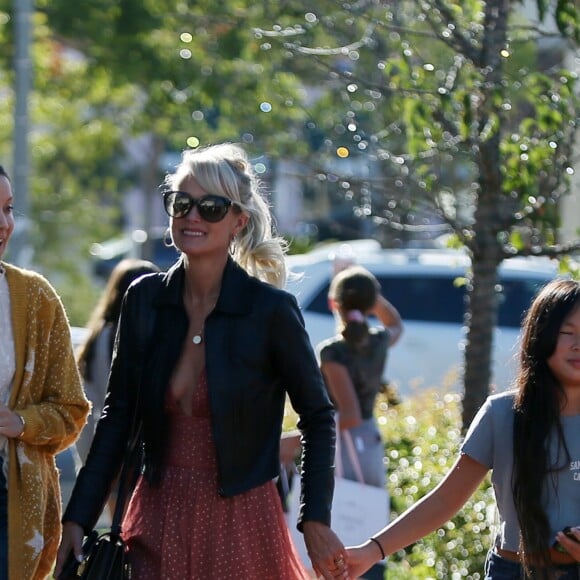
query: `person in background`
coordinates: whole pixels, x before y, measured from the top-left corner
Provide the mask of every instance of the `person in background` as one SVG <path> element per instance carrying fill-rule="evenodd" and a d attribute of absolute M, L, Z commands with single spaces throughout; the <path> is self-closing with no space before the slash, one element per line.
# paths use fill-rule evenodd
<path fill-rule="evenodd" d="M 378 280 L 367 269 L 354 265 L 339 271 L 331 281 L 328 298 L 330 308 L 337 322 L 338 334 L 318 345 L 321 368 L 326 385 L 337 410 L 340 436 L 340 458 L 346 479 L 357 480 L 357 474 L 348 453 L 348 442 L 344 440 L 346 431 L 350 434 L 359 462 L 364 482 L 369 485 L 384 488 L 386 483 L 384 459 L 384 444 L 373 413 L 377 396 L 383 389 L 383 373 L 389 349 L 397 343 L 403 332 L 403 324 L 397 309 L 382 295 Z M 364 578 L 384 578 L 384 565 L 377 565 Z M 370 327 L 368 316 L 375 316 L 383 326 Z"/>
<path fill-rule="evenodd" d="M 86 459 L 94 434 L 96 424 L 102 412 L 105 399 L 115 336 L 123 298 L 130 284 L 140 276 L 149 273 L 161 271 L 156 265 L 149 261 L 133 258 L 128 258 L 120 261 L 113 269 L 98 302 L 89 319 L 87 325 L 88 334 L 85 340 L 78 349 L 77 360 L 84 383 L 85 392 L 92 405 L 92 410 L 85 427 L 76 443 L 76 447 L 83 464 Z"/>
<path fill-rule="evenodd" d="M 283 290 L 286 274 L 283 239 L 273 236 L 270 211 L 261 194 L 258 179 L 247 156 L 238 145 L 225 144 L 185 151 L 177 170 L 166 178 L 162 201 L 170 220 L 170 236 L 182 255 L 168 272 L 141 277 L 127 292 L 120 319 L 109 384 L 106 410 L 100 418 L 87 460 L 81 470 L 63 519 L 64 529 L 55 571 L 58 575 L 71 549 L 77 558 L 82 557 L 82 536 L 95 525 L 112 481 L 119 470 L 130 429 L 128 418 L 135 406 L 143 425 L 143 466 L 122 524 L 135 580 L 167 578 L 220 578 L 294 580 L 307 577 L 288 533 L 274 480 L 278 472 L 280 439 L 286 393 L 298 413 L 303 442 L 303 499 L 298 526 L 302 529 L 315 570 L 325 578 L 347 578 L 345 548 L 329 527 L 334 478 L 334 414 L 295 298 Z M 152 336 L 144 344 L 144 333 Z"/>
<path fill-rule="evenodd" d="M 74 357 L 69 324 L 64 308 L 56 292 L 46 279 L 37 273 L 19 268 L 2 260 L 15 227 L 12 186 L 6 171 L 0 166 L 0 276 L 0 578 L 12 580 L 44 579 L 50 572 L 55 561 L 60 531 L 61 500 L 58 474 L 55 463 L 56 454 L 73 444 L 84 424 L 90 405 L 84 396 L 80 377 Z"/>
<path fill-rule="evenodd" d="M 534 299 L 523 322 L 516 389 L 489 396 L 470 425 L 456 463 L 437 487 L 364 544 L 349 548 L 349 571 L 356 578 L 383 556 L 404 548 L 440 527 L 457 513 L 491 470 L 499 520 L 498 534 L 486 560 L 485 575 L 486 580 L 518 579 L 522 578 L 572 580 L 580 580 L 580 282 L 568 280 L 556 280 L 547 284 Z"/>

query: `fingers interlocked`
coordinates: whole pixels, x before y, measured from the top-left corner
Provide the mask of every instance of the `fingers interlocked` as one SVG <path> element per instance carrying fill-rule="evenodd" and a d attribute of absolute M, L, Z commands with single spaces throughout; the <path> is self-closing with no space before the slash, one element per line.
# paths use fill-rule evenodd
<path fill-rule="evenodd" d="M 340 555 L 334 558 L 334 569 L 331 570 L 331 572 L 335 578 L 341 578 L 345 576 L 346 568 L 344 556 Z"/>

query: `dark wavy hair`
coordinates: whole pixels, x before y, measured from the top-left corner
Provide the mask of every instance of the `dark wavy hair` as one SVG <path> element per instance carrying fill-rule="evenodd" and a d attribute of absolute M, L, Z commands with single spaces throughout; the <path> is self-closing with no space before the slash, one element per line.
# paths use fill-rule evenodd
<path fill-rule="evenodd" d="M 130 284 L 139 277 L 145 274 L 161 271 L 155 264 L 149 261 L 133 258 L 127 258 L 120 261 L 113 269 L 98 302 L 87 323 L 88 335 L 85 341 L 79 348 L 77 355 L 77 361 L 81 372 L 86 379 L 92 379 L 92 363 L 94 355 L 94 347 L 98 336 L 105 326 L 109 325 L 113 327 L 111 335 L 111 352 L 116 328 L 120 315 L 123 298 Z"/>
<path fill-rule="evenodd" d="M 10 181 L 10 178 L 8 174 L 2 165 L 0 165 L 0 176 L 4 176 L 6 178 Z"/>
<path fill-rule="evenodd" d="M 549 535 L 549 520 L 542 504 L 542 496 L 551 474 L 563 468 L 571 459 L 564 439 L 560 417 L 560 409 L 566 396 L 563 387 L 551 371 L 547 361 L 555 351 L 561 326 L 570 313 L 580 305 L 580 283 L 570 280 L 556 280 L 547 284 L 538 294 L 532 303 L 523 321 L 520 354 L 520 366 L 516 382 L 518 390 L 515 400 L 512 488 L 515 506 L 521 531 L 520 540 L 520 550 L 525 571 L 530 575 L 531 565 L 546 578 L 550 577 L 550 562 L 549 545 L 545 542 Z M 559 452 L 554 462 L 550 460 L 548 442 L 551 433 L 556 433 Z"/>
<path fill-rule="evenodd" d="M 361 266 L 351 266 L 340 272 L 332 279 L 328 296 L 336 302 L 343 322 L 342 334 L 346 342 L 355 347 L 360 346 L 365 343 L 369 330 L 367 320 L 349 319 L 349 313 L 359 311 L 364 315 L 375 305 L 380 289 L 379 283 L 373 274 Z"/>

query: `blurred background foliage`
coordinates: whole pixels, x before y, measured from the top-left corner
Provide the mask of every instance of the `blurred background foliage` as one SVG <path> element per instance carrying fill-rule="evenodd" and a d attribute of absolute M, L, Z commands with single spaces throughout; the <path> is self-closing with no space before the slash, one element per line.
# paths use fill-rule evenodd
<path fill-rule="evenodd" d="M 395 406 L 390 405 L 385 398 L 379 400 L 376 414 L 385 442 L 385 456 L 387 460 L 388 488 L 391 495 L 392 519 L 403 512 L 437 485 L 455 462 L 462 439 L 461 426 L 461 400 L 459 395 L 436 390 L 409 398 Z M 388 578 L 399 580 L 411 578 L 438 579 L 452 579 L 467 578 L 473 580 L 481 580 L 484 576 L 483 571 L 486 554 L 493 543 L 494 535 L 495 502 L 489 476 L 453 519 L 448 522 L 441 528 L 405 550 L 393 555 L 388 563 Z"/>
<path fill-rule="evenodd" d="M 324 136 L 310 162 L 320 180 L 330 180 L 335 174 L 344 198 L 353 200 L 357 213 L 375 224 L 382 243 L 388 247 L 425 241 L 444 233 L 467 249 L 472 265 L 467 289 L 463 424 L 465 430 L 489 392 L 493 330 L 497 321 L 498 268 L 505 258 L 516 255 L 564 256 L 580 247 L 577 227 L 573 241 L 560 239 L 562 200 L 569 192 L 574 169 L 574 149 L 580 114 L 580 103 L 576 90 L 577 71 L 567 70 L 567 62 L 574 66 L 580 28 L 577 5 L 567 0 L 554 6 L 541 2 L 514 3 L 507 0 L 431 0 L 400 2 L 335 3 L 323 0 L 309 11 L 304 1 L 304 18 L 283 17 L 277 26 L 257 31 L 269 52 L 282 52 L 291 67 L 294 61 L 310 62 L 320 75 L 308 125 Z M 356 161 L 374 159 L 361 168 Z"/>
<path fill-rule="evenodd" d="M 375 413 L 385 444 L 385 467 L 387 471 L 387 485 L 391 498 L 391 521 L 422 498 L 438 484 L 456 460 L 462 439 L 461 426 L 461 400 L 459 395 L 441 390 L 427 391 L 393 403 L 393 395 L 378 397 Z M 461 579 L 482 580 L 485 558 L 495 536 L 495 501 L 489 475 L 455 517 L 442 527 L 411 546 L 389 557 L 385 578 L 392 580 L 457 580 Z M 292 430 L 296 423 L 296 415 L 288 407 L 285 418 L 285 430 Z"/>

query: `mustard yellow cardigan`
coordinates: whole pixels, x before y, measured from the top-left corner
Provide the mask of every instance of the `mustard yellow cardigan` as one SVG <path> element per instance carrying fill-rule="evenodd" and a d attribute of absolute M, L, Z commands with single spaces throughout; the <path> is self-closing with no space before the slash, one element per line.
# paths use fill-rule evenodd
<path fill-rule="evenodd" d="M 23 417 L 26 426 L 20 438 L 9 439 L 8 494 L 8 534 L 9 580 L 33 580 L 46 578 L 51 572 L 60 540 L 61 498 L 55 456 L 74 442 L 86 421 L 90 406 L 84 394 L 72 347 L 68 320 L 60 299 L 48 281 L 39 274 L 3 263 L 10 294 L 15 353 L 15 375 L 8 406 Z"/>

